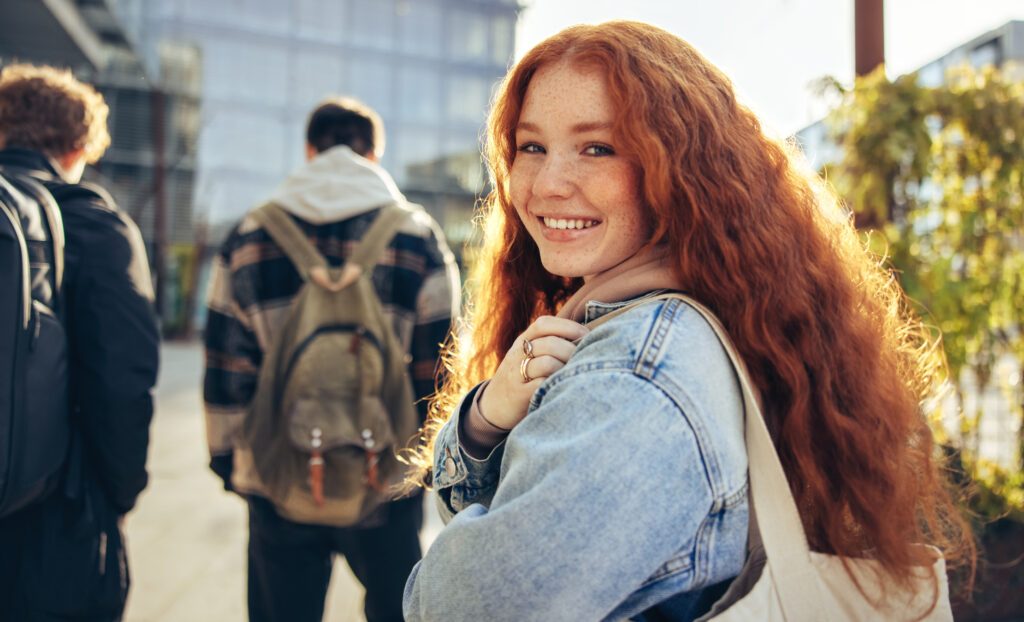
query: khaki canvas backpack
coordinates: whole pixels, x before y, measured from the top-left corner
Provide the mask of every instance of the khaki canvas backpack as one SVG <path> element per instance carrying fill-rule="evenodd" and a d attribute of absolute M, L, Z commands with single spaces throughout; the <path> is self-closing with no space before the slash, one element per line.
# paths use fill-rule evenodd
<path fill-rule="evenodd" d="M 256 471 L 269 497 L 283 516 L 299 522 L 341 526 L 353 525 L 364 519 L 379 505 L 396 497 L 389 489 L 404 478 L 407 467 L 396 459 L 396 451 L 411 440 L 419 426 L 405 353 L 369 278 L 382 252 L 410 211 L 397 205 L 385 206 L 342 268 L 331 268 L 289 215 L 278 205 L 266 204 L 252 214 L 291 260 L 304 280 L 273 344 L 264 356 L 255 394 L 242 426 L 242 441 L 252 450 Z"/>

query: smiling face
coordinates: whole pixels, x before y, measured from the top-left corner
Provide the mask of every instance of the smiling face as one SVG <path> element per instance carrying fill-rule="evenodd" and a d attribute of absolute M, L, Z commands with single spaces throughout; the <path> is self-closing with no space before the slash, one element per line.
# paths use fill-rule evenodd
<path fill-rule="evenodd" d="M 599 70 L 562 62 L 540 68 L 530 81 L 515 132 L 516 154 L 510 173 L 511 199 L 519 217 L 538 247 L 544 268 L 553 274 L 565 277 L 590 277 L 609 269 L 631 257 L 649 240 L 651 229 L 639 195 L 638 176 L 635 165 L 617 153 L 612 130 L 615 112 L 605 81 Z"/>

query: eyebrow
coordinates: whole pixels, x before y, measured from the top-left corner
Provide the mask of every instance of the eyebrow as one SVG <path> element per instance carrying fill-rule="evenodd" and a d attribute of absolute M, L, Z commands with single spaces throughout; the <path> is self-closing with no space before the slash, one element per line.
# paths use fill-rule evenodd
<path fill-rule="evenodd" d="M 573 125 L 570 129 L 574 133 L 582 133 L 597 130 L 611 129 L 613 125 L 611 122 L 584 122 Z M 536 133 L 540 133 L 540 129 L 536 124 L 528 122 L 521 122 L 516 126 L 516 131 L 531 131 Z"/>

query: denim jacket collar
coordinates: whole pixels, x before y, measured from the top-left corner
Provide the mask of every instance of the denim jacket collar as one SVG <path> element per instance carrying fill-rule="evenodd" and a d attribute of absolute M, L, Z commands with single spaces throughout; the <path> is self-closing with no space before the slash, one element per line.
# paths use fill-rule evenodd
<path fill-rule="evenodd" d="M 650 291 L 627 300 L 615 302 L 604 302 L 593 300 L 586 303 L 584 318 L 584 325 L 616 310 L 646 298 L 658 295 L 670 291 L 667 289 L 659 289 Z"/>

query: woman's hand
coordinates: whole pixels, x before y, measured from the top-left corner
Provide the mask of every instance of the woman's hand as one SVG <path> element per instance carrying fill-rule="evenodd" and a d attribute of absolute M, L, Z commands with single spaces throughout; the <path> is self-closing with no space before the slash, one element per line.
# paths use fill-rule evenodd
<path fill-rule="evenodd" d="M 577 322 L 552 316 L 541 316 L 530 325 L 513 343 L 479 399 L 478 406 L 485 419 L 493 425 L 510 430 L 524 418 L 533 394 L 545 379 L 563 367 L 577 347 L 573 342 L 587 334 L 588 329 Z"/>

